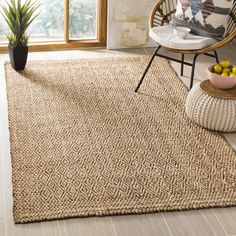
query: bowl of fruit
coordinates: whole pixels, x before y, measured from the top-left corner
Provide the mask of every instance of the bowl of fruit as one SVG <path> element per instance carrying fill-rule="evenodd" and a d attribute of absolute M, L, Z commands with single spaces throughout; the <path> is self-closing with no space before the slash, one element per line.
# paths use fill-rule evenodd
<path fill-rule="evenodd" d="M 216 64 L 208 68 L 208 76 L 210 80 L 214 87 L 221 89 L 229 89 L 234 87 L 235 85 L 236 87 L 236 66 L 230 64 L 232 63 L 228 60 L 224 59 L 225 60 L 221 60 L 219 64 Z"/>

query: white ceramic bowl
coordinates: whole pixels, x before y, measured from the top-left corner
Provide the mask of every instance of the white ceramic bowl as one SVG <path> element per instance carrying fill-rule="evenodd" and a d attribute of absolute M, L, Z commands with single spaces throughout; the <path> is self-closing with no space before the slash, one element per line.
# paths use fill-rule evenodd
<path fill-rule="evenodd" d="M 174 28 L 174 33 L 177 37 L 182 38 L 186 38 L 190 32 L 192 30 L 186 27 L 181 27 L 179 26 Z"/>

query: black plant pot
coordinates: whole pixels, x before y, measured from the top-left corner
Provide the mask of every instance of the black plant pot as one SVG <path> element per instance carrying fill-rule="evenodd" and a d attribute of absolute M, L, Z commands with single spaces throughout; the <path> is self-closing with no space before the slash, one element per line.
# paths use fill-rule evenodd
<path fill-rule="evenodd" d="M 24 70 L 27 61 L 28 51 L 28 46 L 26 46 L 18 45 L 18 46 L 14 48 L 10 45 L 8 45 L 9 55 L 11 64 L 13 68 L 17 71 Z"/>

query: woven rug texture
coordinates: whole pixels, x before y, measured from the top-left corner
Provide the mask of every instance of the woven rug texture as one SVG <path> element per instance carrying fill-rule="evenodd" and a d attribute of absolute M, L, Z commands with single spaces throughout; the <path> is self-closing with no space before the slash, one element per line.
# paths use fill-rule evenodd
<path fill-rule="evenodd" d="M 24 72 L 14 72 L 9 63 L 5 65 L 9 114 L 9 123 L 13 179 L 14 219 L 16 223 L 22 223 L 64 218 L 153 212 L 227 206 L 236 205 L 236 153 L 222 135 L 200 127 L 189 120 L 184 111 L 187 90 L 166 60 L 156 58 L 138 94 L 133 92 L 149 60 L 145 55 L 134 57 L 117 57 L 98 59 L 86 59 L 55 61 L 33 61 L 28 63 Z"/>

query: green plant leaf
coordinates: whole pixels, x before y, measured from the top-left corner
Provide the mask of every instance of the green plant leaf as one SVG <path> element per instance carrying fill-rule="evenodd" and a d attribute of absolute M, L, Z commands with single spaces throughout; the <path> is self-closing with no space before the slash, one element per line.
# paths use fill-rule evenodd
<path fill-rule="evenodd" d="M 9 44 L 14 47 L 15 46 L 19 44 L 26 45 L 28 41 L 29 37 L 29 36 L 26 32 L 31 23 L 32 23 L 39 14 L 40 13 L 36 14 L 36 12 L 39 7 L 38 1 L 26 0 L 24 4 L 22 4 L 22 0 L 10 0 L 10 2 L 5 1 L 5 5 L 2 4 L 0 5 L 1 9 L 1 13 L 3 16 L 11 32 L 6 34 L 7 37 L 9 41 Z"/>

